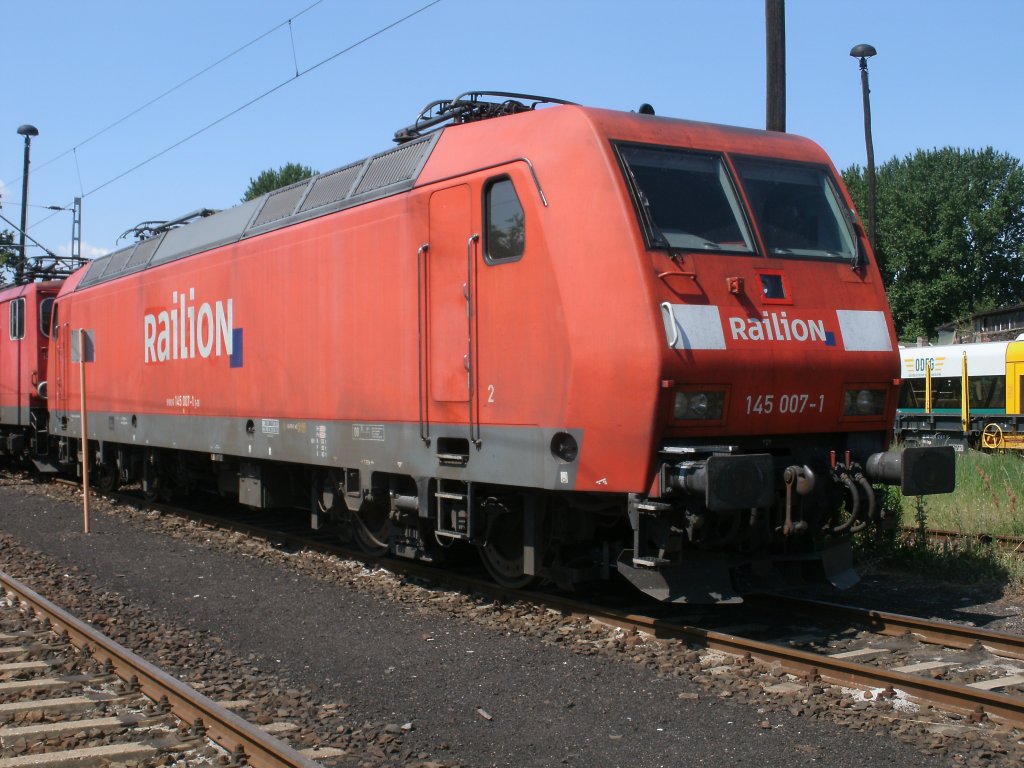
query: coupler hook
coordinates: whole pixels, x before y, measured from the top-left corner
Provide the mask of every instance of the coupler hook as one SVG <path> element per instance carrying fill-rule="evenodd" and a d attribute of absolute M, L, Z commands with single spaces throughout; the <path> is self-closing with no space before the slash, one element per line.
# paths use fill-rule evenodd
<path fill-rule="evenodd" d="M 794 533 L 804 533 L 808 527 L 806 521 L 801 520 L 794 523 L 792 517 L 792 499 L 794 487 L 798 495 L 808 495 L 814 487 L 814 475 L 810 468 L 806 466 L 791 465 L 784 470 L 783 477 L 786 488 L 785 522 L 783 528 L 783 535 L 788 536 Z"/>

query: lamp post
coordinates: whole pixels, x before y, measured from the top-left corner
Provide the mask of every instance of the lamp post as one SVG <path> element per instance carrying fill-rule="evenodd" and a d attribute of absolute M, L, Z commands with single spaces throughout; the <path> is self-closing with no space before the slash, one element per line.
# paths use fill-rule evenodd
<path fill-rule="evenodd" d="M 864 121 L 867 158 L 868 216 L 868 238 L 873 251 L 875 247 L 875 170 L 871 125 L 867 59 L 877 54 L 876 49 L 868 44 L 858 44 L 851 49 L 850 55 L 859 61 L 861 76 L 863 100 Z"/>
<path fill-rule="evenodd" d="M 20 258 L 16 267 L 15 282 L 20 283 L 23 278 L 25 269 L 27 265 L 26 252 L 27 209 L 29 178 L 30 150 L 31 137 L 40 134 L 35 126 L 28 124 L 23 124 L 17 130 L 17 134 L 25 137 L 21 212 L 20 235 Z"/>

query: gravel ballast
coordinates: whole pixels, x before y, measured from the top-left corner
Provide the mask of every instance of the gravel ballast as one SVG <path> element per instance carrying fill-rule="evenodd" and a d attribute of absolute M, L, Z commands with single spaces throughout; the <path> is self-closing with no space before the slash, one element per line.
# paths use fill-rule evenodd
<path fill-rule="evenodd" d="M 543 766 L 783 765 L 796 760 L 830 766 L 972 764 L 1021 763 L 1012 733 L 977 734 L 971 729 L 940 729 L 898 713 L 892 704 L 870 706 L 849 693 L 846 706 L 827 707 L 814 697 L 840 695 L 797 684 L 777 694 L 766 694 L 750 669 L 716 680 L 717 662 L 684 647 L 671 647 L 527 607 L 495 605 L 469 596 L 408 584 L 391 575 L 312 553 L 286 553 L 236 534 L 213 531 L 175 518 L 103 501 L 94 503 L 93 534 L 82 534 L 81 505 L 73 489 L 6 478 L 0 486 L 0 567 L 57 602 L 74 599 L 71 609 L 126 645 L 189 682 L 220 680 L 207 693 L 218 699 L 257 697 L 243 716 L 299 724 L 284 736 L 300 749 L 319 744 L 345 751 L 324 761 L 338 765 Z M 173 649 L 160 651 L 174 637 Z"/>

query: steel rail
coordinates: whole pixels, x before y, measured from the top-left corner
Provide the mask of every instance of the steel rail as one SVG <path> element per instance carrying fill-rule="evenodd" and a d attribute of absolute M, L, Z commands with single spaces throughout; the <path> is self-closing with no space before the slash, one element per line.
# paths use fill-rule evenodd
<path fill-rule="evenodd" d="M 1016 697 L 907 673 L 895 672 L 878 667 L 768 642 L 760 641 L 640 615 L 604 609 L 571 600 L 550 599 L 545 595 L 543 604 L 651 634 L 661 638 L 688 640 L 704 647 L 768 664 L 779 663 L 785 671 L 809 681 L 817 679 L 827 682 L 863 689 L 899 689 L 918 701 L 936 705 L 945 710 L 971 715 L 984 714 L 1010 722 L 1018 726 L 1024 725 L 1024 697 Z"/>
<path fill-rule="evenodd" d="M 907 673 L 903 673 L 869 665 L 787 647 L 694 628 L 687 628 L 681 631 L 694 638 L 702 639 L 708 648 L 750 657 L 766 663 L 778 662 L 787 671 L 809 680 L 819 678 L 824 681 L 860 688 L 868 687 L 903 691 L 916 700 L 938 706 L 948 711 L 979 715 L 983 714 L 1012 723 L 1017 726 L 1024 725 L 1024 699 L 1003 694 Z"/>
<path fill-rule="evenodd" d="M 996 655 L 1024 661 L 1024 636 L 1020 635 L 939 621 L 815 600 L 776 595 L 758 595 L 751 599 L 759 604 L 768 604 L 782 610 L 804 611 L 817 617 L 832 618 L 856 622 L 863 625 L 865 629 L 883 635 L 897 636 L 909 633 L 925 642 L 960 649 L 968 649 L 978 642 Z"/>
<path fill-rule="evenodd" d="M 1000 552 L 1024 555 L 1024 538 L 1014 536 L 967 532 L 941 529 L 926 529 L 922 532 L 918 527 L 912 526 L 903 527 L 903 533 L 908 536 L 918 536 L 923 534 L 928 541 L 949 542 L 973 542 L 983 545 L 993 545 Z"/>
<path fill-rule="evenodd" d="M 107 637 L 9 575 L 0 572 L 0 587 L 34 609 L 39 614 L 48 618 L 57 632 L 66 631 L 71 642 L 99 659 L 110 660 L 114 673 L 127 682 L 136 677 L 141 692 L 156 702 L 165 697 L 173 714 L 188 724 L 200 720 L 208 736 L 230 753 L 242 749 L 249 764 L 255 768 L 319 768 L 319 764 L 258 728 L 160 669 L 128 649 Z"/>

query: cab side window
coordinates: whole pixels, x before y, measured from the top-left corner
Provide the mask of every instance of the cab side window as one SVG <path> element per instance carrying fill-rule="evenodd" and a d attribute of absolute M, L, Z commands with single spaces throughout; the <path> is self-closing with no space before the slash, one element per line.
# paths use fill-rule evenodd
<path fill-rule="evenodd" d="M 511 179 L 505 177 L 489 183 L 485 191 L 485 206 L 486 232 L 485 251 L 488 261 L 492 263 L 511 261 L 521 258 L 525 251 L 525 213 Z"/>
<path fill-rule="evenodd" d="M 10 314 L 9 325 L 9 336 L 10 340 L 18 340 L 24 338 L 25 334 L 25 299 L 22 297 L 11 301 L 9 307 Z"/>
<path fill-rule="evenodd" d="M 51 319 L 53 314 L 55 300 L 51 297 L 47 297 L 41 301 L 39 312 L 40 314 L 40 322 L 39 329 L 41 334 L 46 337 L 50 336 Z"/>

